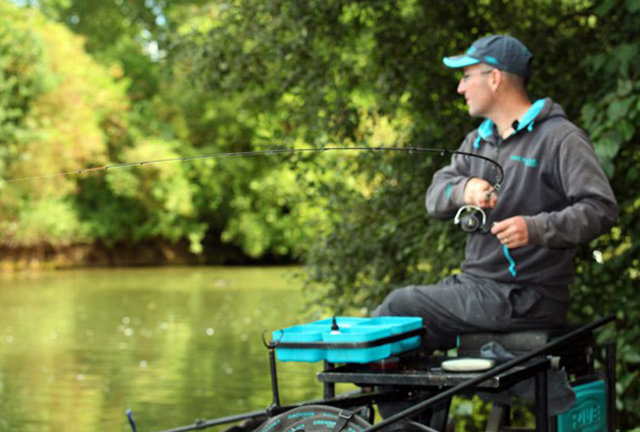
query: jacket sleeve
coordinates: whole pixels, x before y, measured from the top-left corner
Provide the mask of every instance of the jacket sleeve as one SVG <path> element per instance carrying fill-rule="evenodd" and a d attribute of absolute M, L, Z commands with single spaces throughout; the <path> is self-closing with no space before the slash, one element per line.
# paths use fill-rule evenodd
<path fill-rule="evenodd" d="M 558 169 L 561 186 L 569 202 L 568 206 L 558 211 L 547 212 L 525 217 L 530 243 L 549 248 L 567 248 L 588 242 L 609 230 L 614 224 L 618 215 L 618 206 L 613 192 L 605 174 L 599 164 L 591 143 L 587 136 L 582 131 L 578 130 L 569 134 L 562 142 L 558 154 Z"/>
<path fill-rule="evenodd" d="M 444 220 L 453 218 L 457 210 L 465 204 L 464 199 L 464 189 L 470 176 L 470 171 L 469 158 L 453 154 L 449 165 L 437 171 L 434 175 L 426 194 L 426 207 L 428 214 L 437 219 Z M 473 133 L 467 136 L 460 147 L 460 151 L 469 151 Z"/>

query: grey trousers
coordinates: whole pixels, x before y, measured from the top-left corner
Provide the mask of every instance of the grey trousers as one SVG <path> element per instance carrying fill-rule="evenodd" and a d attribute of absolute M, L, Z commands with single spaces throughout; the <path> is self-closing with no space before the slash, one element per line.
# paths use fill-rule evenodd
<path fill-rule="evenodd" d="M 421 316 L 427 329 L 427 337 L 424 345 L 428 349 L 448 349 L 455 346 L 457 335 L 461 333 L 512 331 L 558 327 L 564 323 L 568 303 L 544 296 L 533 287 L 499 283 L 473 275 L 463 273 L 448 277 L 433 285 L 411 286 L 395 290 L 373 311 L 372 316 Z"/>

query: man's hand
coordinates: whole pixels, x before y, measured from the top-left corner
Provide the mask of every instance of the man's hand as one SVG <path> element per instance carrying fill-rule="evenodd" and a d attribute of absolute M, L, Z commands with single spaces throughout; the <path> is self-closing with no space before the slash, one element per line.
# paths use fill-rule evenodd
<path fill-rule="evenodd" d="M 528 236 L 528 232 L 525 220 L 522 216 L 516 216 L 494 223 L 491 229 L 492 234 L 496 235 L 501 244 L 506 246 L 510 249 L 526 246 L 529 240 Z"/>
<path fill-rule="evenodd" d="M 482 208 L 494 208 L 497 202 L 497 197 L 491 184 L 481 178 L 472 177 L 466 183 L 464 191 L 464 199 L 466 204 Z"/>

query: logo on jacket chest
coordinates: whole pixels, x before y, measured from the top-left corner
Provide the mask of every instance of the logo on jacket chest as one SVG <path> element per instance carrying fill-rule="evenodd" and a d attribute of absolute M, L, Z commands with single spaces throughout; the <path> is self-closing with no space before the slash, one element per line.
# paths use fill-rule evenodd
<path fill-rule="evenodd" d="M 536 168 L 538 167 L 538 163 L 537 159 L 533 158 L 531 158 L 515 155 L 510 156 L 511 160 L 522 163 L 525 167 L 530 168 Z"/>

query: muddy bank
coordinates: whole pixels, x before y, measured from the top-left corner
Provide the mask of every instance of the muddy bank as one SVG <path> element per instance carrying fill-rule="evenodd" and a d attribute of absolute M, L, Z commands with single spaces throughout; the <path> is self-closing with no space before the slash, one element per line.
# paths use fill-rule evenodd
<path fill-rule="evenodd" d="M 41 245 L 29 247 L 11 247 L 4 245 L 0 246 L 0 271 L 16 271 L 71 268 L 80 267 L 115 267 L 138 266 L 180 265 L 197 265 L 201 264 L 216 265 L 225 265 L 256 264 L 257 262 L 243 255 L 240 250 L 231 246 L 221 245 L 205 248 L 205 252 L 198 254 L 191 253 L 187 242 L 170 243 L 163 240 L 157 240 L 136 244 L 118 243 L 111 246 L 100 242 L 89 244 L 76 244 L 64 246 Z M 258 262 L 264 264 L 273 261 L 268 259 Z M 274 264 L 281 260 L 273 260 Z"/>

